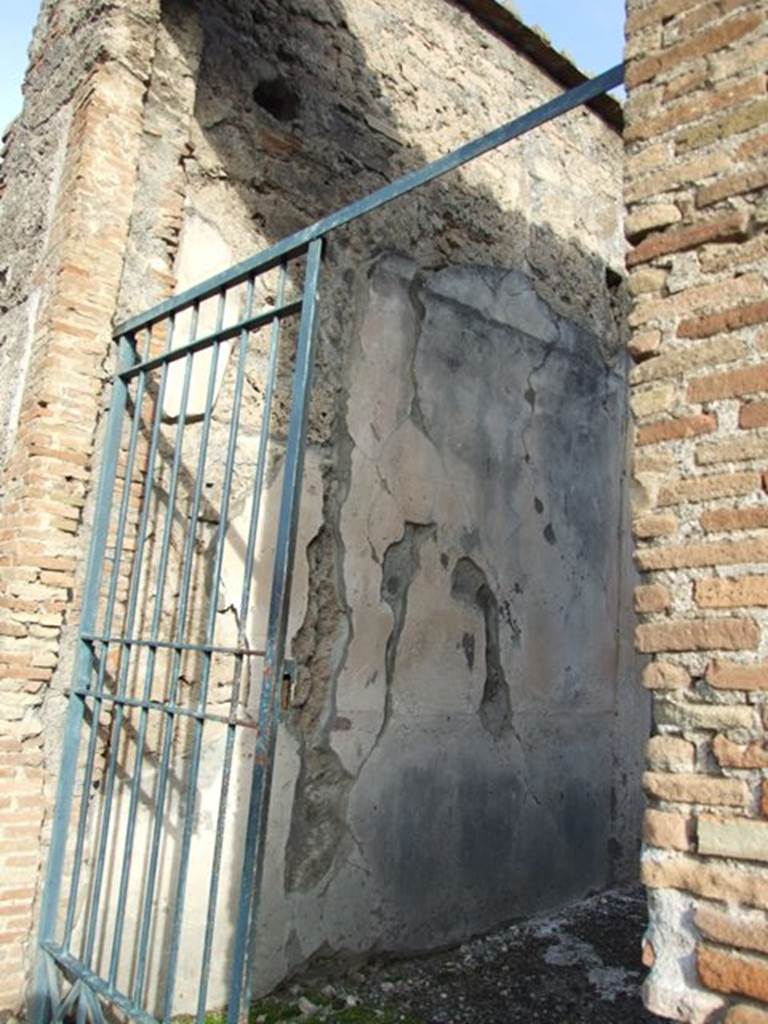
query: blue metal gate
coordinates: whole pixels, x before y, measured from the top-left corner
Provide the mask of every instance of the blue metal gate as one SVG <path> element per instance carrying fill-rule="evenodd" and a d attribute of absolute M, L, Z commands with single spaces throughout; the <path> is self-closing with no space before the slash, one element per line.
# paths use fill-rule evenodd
<path fill-rule="evenodd" d="M 247 1012 L 281 686 L 312 370 L 319 278 L 325 237 L 332 231 L 622 83 L 621 65 L 341 210 L 254 257 L 118 326 L 119 366 L 113 382 L 101 467 L 41 917 L 38 967 L 31 1000 L 34 1024 L 76 1019 L 101 1024 L 106 1012 L 150 1024 L 168 1021 L 173 1012 L 180 958 L 191 956 L 183 929 L 195 844 L 204 736 L 219 731 L 217 797 L 207 849 L 205 909 L 195 949 L 197 1023 L 205 1019 L 222 883 L 222 863 L 232 816 L 232 780 L 238 740 L 245 735 L 249 776 L 244 802 L 244 834 L 238 838 L 234 924 L 227 954 L 227 1024 L 234 1024 Z M 251 498 L 246 530 L 238 541 L 239 591 L 227 605 L 237 629 L 221 638 L 221 590 L 235 477 L 248 480 Z M 253 575 L 262 557 L 271 558 L 271 591 L 261 645 L 249 638 Z M 265 518 L 265 481 L 279 463 L 282 480 L 276 539 L 266 556 L 257 543 Z M 245 436 L 242 416 L 254 401 L 260 408 L 258 429 Z M 252 395 L 249 373 L 255 357 L 260 361 L 258 395 Z M 247 693 L 252 677 L 259 678 L 255 700 Z M 167 852 L 173 802 L 173 855 Z M 183 763 L 182 780 L 173 768 Z"/>

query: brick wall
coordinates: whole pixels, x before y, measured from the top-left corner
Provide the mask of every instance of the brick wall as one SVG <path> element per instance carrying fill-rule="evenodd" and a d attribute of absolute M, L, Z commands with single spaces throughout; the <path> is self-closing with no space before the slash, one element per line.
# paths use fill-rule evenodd
<path fill-rule="evenodd" d="M 0 506 L 0 664 L 0 774 L 4 783 L 0 809 L 0 1011 L 18 1006 L 30 944 L 58 755 L 61 712 L 78 609 L 93 463 L 98 461 L 98 432 L 111 350 L 110 325 L 114 311 L 136 312 L 173 287 L 176 249 L 185 201 L 222 228 L 234 253 L 241 255 L 413 164 L 417 164 L 557 91 L 551 81 L 480 28 L 463 25 L 466 65 L 482 69 L 471 81 L 463 72 L 455 103 L 462 115 L 441 113 L 446 88 L 434 89 L 437 72 L 453 83 L 458 16 L 402 3 L 396 19 L 393 4 L 346 4 L 357 23 L 368 26 L 369 95 L 357 96 L 362 80 L 360 53 L 340 11 L 321 23 L 337 66 L 315 51 L 320 76 L 345 69 L 332 85 L 378 113 L 376 132 L 358 142 L 364 161 L 348 164 L 345 120 L 335 120 L 335 102 L 298 145 L 292 130 L 253 110 L 250 64 L 243 73 L 244 104 L 233 104 L 231 48 L 211 45 L 231 16 L 236 30 L 246 5 L 207 5 L 209 47 L 200 96 L 195 97 L 199 27 L 183 1 L 163 3 L 164 24 L 159 24 L 157 0 L 119 0 L 96 11 L 83 0 L 46 1 L 32 52 L 24 113 L 13 133 L 4 169 L 7 182 L 0 206 L 0 303 L 3 326 L 0 390 L 11 384 L 10 429 L 0 431 L 3 494 Z M 530 265 L 539 291 L 555 308 L 611 341 L 615 296 L 604 270 L 622 254 L 616 234 L 616 138 L 588 112 L 578 111 L 466 171 L 458 187 L 435 189 L 413 209 L 390 216 L 380 238 L 428 263 L 457 259 L 457 245 L 469 260 Z M 713 440 L 719 422 L 702 409 L 672 428 L 645 421 L 647 452 L 708 429 Z M 322 108 L 304 32 L 318 40 L 318 28 L 291 15 L 307 98 Z M 638 207 L 637 238 L 682 216 L 645 200 Z M 685 765 L 677 784 L 695 773 L 686 741 L 655 751 L 660 766 Z M 638 592 L 638 605 L 654 617 L 669 601 L 663 579 Z M 634 352 L 651 355 L 661 345 L 650 321 L 635 335 Z M 222 102 L 244 131 L 242 153 L 218 111 Z M 412 15 L 407 58 L 388 41 Z M 652 532 L 671 523 L 667 507 L 637 528 Z M 724 237 L 741 238 L 746 227 L 734 218 L 718 229 Z M 681 837 L 681 821 L 661 815 L 654 824 Z M 657 383 L 638 388 L 637 401 L 658 402 Z M 661 272 L 660 258 L 648 256 L 636 273 Z M 266 40 L 284 54 L 286 40 L 270 17 L 274 38 Z M 379 82 L 389 82 L 391 109 L 377 101 Z M 315 153 L 329 161 L 327 175 L 313 175 Z M 339 135 L 341 160 L 326 142 L 331 128 Z M 726 626 L 727 637 L 749 635 L 749 625 Z M 335 378 L 335 364 L 328 359 L 319 380 Z M 260 178 L 251 176 L 254 151 L 260 153 Z M 280 202 L 265 187 L 272 180 L 280 181 Z M 755 303 L 754 274 L 742 294 Z M 297 148 L 305 159 L 284 159 Z"/>
<path fill-rule="evenodd" d="M 635 418 L 634 526 L 637 564 L 646 577 L 636 591 L 637 647 L 650 657 L 642 679 L 655 698 L 655 734 L 649 744 L 643 873 L 652 913 L 643 955 L 650 968 L 645 1000 L 655 1012 L 678 1020 L 757 1024 L 768 1022 L 768 754 L 764 738 L 768 717 L 768 473 L 768 234 L 768 99 L 766 93 L 768 22 L 764 1 L 629 0 L 627 25 L 626 234 L 631 246 L 627 259 L 631 296 L 632 406 Z"/>
<path fill-rule="evenodd" d="M 148 307 L 180 280 L 191 283 L 374 187 L 559 92 L 545 73 L 454 5 L 350 0 L 313 5 L 264 1 L 256 40 L 252 2 L 194 5 L 178 0 L 148 0 L 121 0 L 95 9 L 87 0 L 46 0 L 32 50 L 23 113 L 9 140 L 0 214 L 0 371 L 0 417 L 0 602 L 6 635 L 1 637 L 0 754 L 4 785 L 0 824 L 0 908 L 8 909 L 0 933 L 0 1012 L 17 1008 L 33 950 L 31 940 L 46 848 L 82 579 L 105 392 L 112 356 L 110 321 Z M 601 358 L 610 363 L 619 349 L 620 139 L 590 111 L 577 110 L 348 234 L 326 261 L 324 311 L 348 310 L 352 270 L 365 277 L 370 256 L 385 249 L 408 253 L 426 267 L 460 261 L 530 269 L 540 300 L 600 340 Z M 637 804 L 625 761 L 636 763 L 643 702 L 611 655 L 607 672 L 584 671 L 595 697 L 584 713 L 590 756 L 613 767 L 614 776 L 593 771 L 585 753 L 560 818 L 589 811 L 603 830 L 583 830 L 584 867 L 601 879 L 634 865 Z M 272 927 L 258 985 L 271 985 L 326 939 L 325 905 L 309 890 L 284 891 L 282 855 L 271 859 L 279 885 L 269 885 L 282 915 Z M 341 355 L 358 343 L 339 312 L 346 333 L 321 331 L 313 441 L 328 440 L 339 403 Z M 268 82 L 278 71 L 302 97 L 301 119 L 284 121 L 254 101 L 254 74 Z M 318 835 L 351 878 L 361 873 L 347 858 L 334 810 L 346 791 L 331 788 Z M 341 561 L 324 539 L 321 558 L 312 553 L 314 592 L 325 595 Z M 344 637 L 347 609 L 324 595 L 322 650 L 337 627 Z M 354 941 L 370 944 L 370 913 L 357 910 L 347 888 L 341 911 L 362 922 Z M 563 898 L 588 882 L 564 869 L 546 874 Z M 312 665 L 316 695 L 320 671 L 337 701 L 332 655 Z M 295 865 L 323 863 L 309 842 L 291 842 Z M 493 757 L 478 759 L 476 740 L 466 764 L 494 771 L 502 762 L 495 738 Z M 509 916 L 487 881 L 483 914 Z M 531 775 L 562 793 L 559 773 L 546 774 L 532 757 Z M 323 755 L 300 770 L 313 783 L 326 778 Z M 568 739 L 578 736 L 570 696 L 563 694 Z M 557 547 L 541 523 L 535 542 L 554 559 Z M 204 224 L 222 244 L 208 251 L 194 231 Z M 578 862 L 561 842 L 546 845 L 570 867 Z M 314 729 L 317 704 L 307 704 L 300 730 Z M 595 713 L 603 715 L 602 748 L 593 742 Z M 533 823 L 541 822 L 537 796 L 524 804 Z M 398 911 L 384 882 L 374 898 Z M 547 497 L 549 485 L 531 463 L 531 478 Z M 610 603 L 614 598 L 595 562 L 590 565 Z M 340 715 L 339 750 L 353 732 Z M 477 803 L 469 796 L 465 809 L 477 831 Z M 606 473 L 611 495 L 618 492 L 618 471 Z M 344 918 L 337 930 L 351 950 L 350 930 Z M 485 635 L 484 618 L 473 613 L 472 628 Z M 275 849 L 287 848 L 287 833 L 277 831 Z M 298 837 L 305 803 L 295 803 Z M 394 520 L 392 543 L 400 544 L 401 524 Z M 339 445 L 342 489 L 346 447 Z M 455 85 L 457 52 L 465 69 Z M 506 737 L 515 758 L 519 736 Z M 359 899 L 374 899 L 370 881 Z"/>
<path fill-rule="evenodd" d="M 32 47 L 24 113 L 13 129 L 3 170 L 7 183 L 0 206 L 3 276 L 3 357 L 12 364 L 17 412 L 4 462 L 0 506 L 0 903 L 0 1011 L 19 1007 L 31 958 L 31 938 L 58 759 L 59 721 L 48 690 L 69 645 L 61 637 L 77 618 L 84 546 L 83 512 L 91 485 L 91 466 L 111 342 L 111 323 L 118 296 L 134 186 L 147 75 L 146 56 L 135 42 L 146 34 L 150 2 L 127 11 L 118 4 L 97 21 L 86 19 L 75 3 L 44 3 Z M 121 61 L 114 59 L 126 40 L 131 41 Z M 14 318 L 18 312 L 26 327 L 22 331 Z"/>

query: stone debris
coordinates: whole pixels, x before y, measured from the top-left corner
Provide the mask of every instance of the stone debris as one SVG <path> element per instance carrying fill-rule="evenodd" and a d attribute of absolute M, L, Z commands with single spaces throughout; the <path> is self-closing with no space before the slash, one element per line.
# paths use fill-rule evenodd
<path fill-rule="evenodd" d="M 268 1024 L 278 1024 L 304 1015 L 301 1007 L 308 1002 L 316 1008 L 315 1020 L 351 1024 L 531 1024 L 653 1024 L 662 1020 L 644 1009 L 640 993 L 645 970 L 640 963 L 641 939 L 647 915 L 643 891 L 624 889 L 595 896 L 553 915 L 540 915 L 441 953 L 407 960 L 374 963 L 331 977 L 312 972 L 258 1006 Z"/>

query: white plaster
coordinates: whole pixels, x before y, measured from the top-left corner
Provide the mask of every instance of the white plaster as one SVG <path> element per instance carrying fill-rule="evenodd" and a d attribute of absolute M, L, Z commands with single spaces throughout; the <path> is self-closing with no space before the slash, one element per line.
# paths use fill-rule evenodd
<path fill-rule="evenodd" d="M 176 270 L 178 291 L 182 291 L 217 273 L 234 261 L 232 251 L 217 228 L 193 210 L 187 210 L 179 244 Z M 187 417 L 191 419 L 204 415 L 213 358 L 213 347 L 209 347 L 193 355 L 187 411 Z M 184 385 L 186 359 L 182 358 L 170 364 L 162 412 L 167 420 L 179 417 Z M 202 337 L 216 330 L 218 299 L 214 297 L 201 305 L 194 338 Z M 183 312 L 176 318 L 172 348 L 178 348 L 191 341 L 192 309 Z M 233 343 L 230 339 L 220 346 L 217 358 L 214 391 L 214 404 L 218 397 L 225 374 Z M 224 324 L 236 322 L 241 313 L 232 300 L 228 300 Z"/>

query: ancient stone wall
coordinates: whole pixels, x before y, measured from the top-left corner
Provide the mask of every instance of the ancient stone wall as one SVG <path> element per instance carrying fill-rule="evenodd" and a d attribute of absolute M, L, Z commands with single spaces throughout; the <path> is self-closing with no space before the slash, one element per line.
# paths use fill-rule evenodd
<path fill-rule="evenodd" d="M 115 309 L 135 184 L 153 4 L 117 4 L 89 19 L 80 3 L 44 3 L 30 54 L 23 113 L 11 129 L 2 169 L 4 184 L 0 209 L 2 304 L 2 478 L 0 584 L 0 773 L 3 783 L 0 805 L 0 1007 L 17 1008 L 30 966 L 30 940 L 57 768 L 61 726 L 61 684 L 53 683 L 63 650 L 73 650 L 61 637 L 76 622 L 83 567 L 83 508 L 90 489 L 93 443 L 103 399 L 104 366 L 111 362 L 110 324 Z"/>
<path fill-rule="evenodd" d="M 265 989 L 316 955 L 426 949 L 633 874 L 640 790 L 635 781 L 648 721 L 628 637 L 629 562 L 624 494 L 626 401 L 622 328 L 620 139 L 595 113 L 580 109 L 330 239 L 323 273 L 319 349 L 290 641 L 299 676 L 279 736 L 256 987 Z M 3 518 L 5 608 L 4 769 L 12 780 L 2 826 L 12 923 L 6 944 L 5 1005 L 17 1000 L 25 967 L 60 739 L 101 433 L 104 381 L 113 365 L 109 323 L 225 267 L 319 216 L 557 94 L 556 83 L 456 4 L 323 0 L 108 5 L 95 11 L 73 1 L 44 7 L 27 86 L 29 100 L 9 146 L 0 216 L 49 218 L 7 248 L 7 359 L 24 367 L 10 409 Z M 204 849 L 211 837 L 209 797 L 218 785 L 219 749 L 205 747 L 197 830 Z M 217 493 L 231 381 L 225 376 L 215 411 L 208 495 Z M 245 433 L 254 441 L 263 376 L 255 366 L 244 414 Z M 194 957 L 183 958 L 179 1009 L 188 1009 L 195 990 Z M 204 912 L 205 883 L 194 885 L 187 910 L 192 931 Z M 248 482 L 238 482 L 230 533 L 236 537 Z M 239 876 L 233 862 L 224 913 L 234 914 Z M 233 542 L 225 560 L 224 592 L 239 557 Z M 60 69 L 61 89 L 44 90 L 49 63 Z M 205 509 L 199 541 L 209 536 L 216 509 Z M 247 786 L 249 766 L 242 760 L 237 786 Z"/>
<path fill-rule="evenodd" d="M 654 1012 L 680 1020 L 751 1024 L 768 1020 L 768 829 L 766 797 L 766 524 L 766 356 L 768 337 L 766 204 L 768 22 L 764 3 L 629 2 L 627 27 L 626 232 L 633 247 L 628 257 L 633 358 L 631 405 L 636 419 L 634 469 L 636 560 L 645 578 L 636 591 L 638 649 L 653 656 L 642 677 L 655 699 L 655 734 L 649 744 L 643 876 L 650 893 L 651 921 L 644 950 L 650 972 L 645 999 Z"/>
<path fill-rule="evenodd" d="M 310 565 L 308 614 L 291 648 L 299 663 L 299 684 L 280 741 L 275 793 L 282 793 L 271 822 L 259 983 L 268 984 L 323 947 L 370 947 L 373 916 L 379 949 L 418 949 L 564 899 L 632 872 L 635 802 L 624 787 L 646 727 L 642 704 L 621 681 L 633 670 L 614 634 L 627 581 L 621 549 L 623 430 L 619 279 L 613 271 L 623 257 L 615 223 L 618 148 L 615 134 L 591 112 L 579 111 L 330 239 L 325 266 L 310 454 L 324 475 L 322 529 L 303 544 Z M 547 77 L 455 6 L 437 3 L 411 8 L 375 3 L 207 5 L 200 20 L 202 39 L 179 259 L 187 284 L 217 268 L 223 250 L 236 259 L 554 94 Z M 445 865 L 445 886 L 424 885 L 437 861 Z"/>

